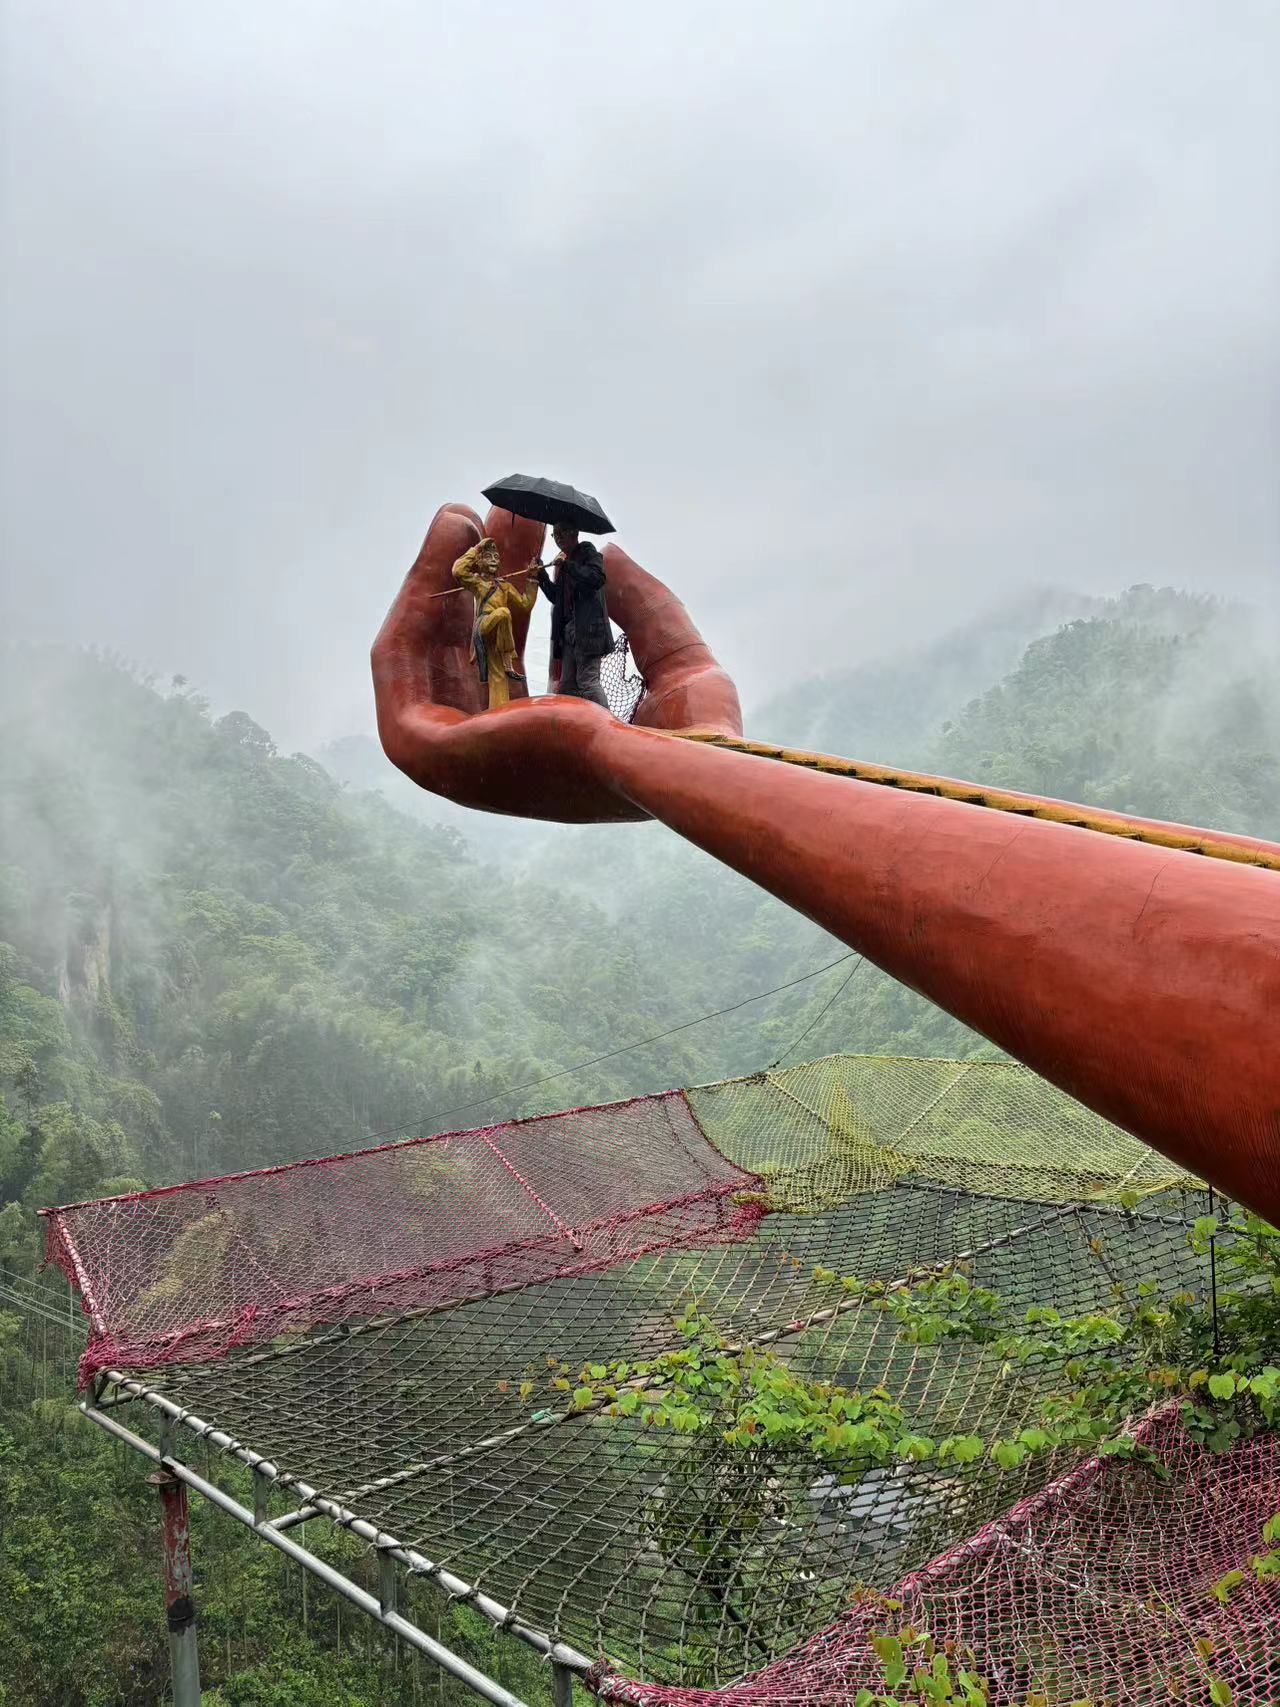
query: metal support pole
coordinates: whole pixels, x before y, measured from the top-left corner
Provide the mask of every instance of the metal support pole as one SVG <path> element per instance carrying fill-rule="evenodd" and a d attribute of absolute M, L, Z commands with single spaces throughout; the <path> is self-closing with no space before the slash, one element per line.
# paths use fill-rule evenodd
<path fill-rule="evenodd" d="M 187 1490 L 182 1481 L 163 1467 L 148 1477 L 148 1482 L 158 1489 L 162 1506 L 165 1591 L 174 1707 L 199 1707 L 201 1699 L 196 1612 L 194 1603 Z"/>
<path fill-rule="evenodd" d="M 266 1477 L 255 1470 L 252 1480 L 254 1504 L 254 1518 L 255 1526 L 261 1526 L 268 1521 L 271 1487 L 271 1483 Z"/>
<path fill-rule="evenodd" d="M 397 1612 L 385 1612 L 376 1598 L 331 1566 L 267 1524 L 258 1524 L 252 1510 L 175 1458 L 162 1467 L 218 1509 L 237 1520 L 362 1611 L 372 1616 L 494 1707 L 529 1707 L 524 1701 L 488 1677 Z M 83 1400 L 78 1407 L 82 1414 L 117 1440 L 158 1464 L 161 1458 L 157 1447 Z M 175 1707 L 187 1707 L 187 1701 L 175 1695 Z"/>
<path fill-rule="evenodd" d="M 396 1562 L 387 1550 L 380 1550 L 378 1555 L 379 1573 L 379 1601 L 384 1613 L 397 1611 L 398 1597 Z"/>
<path fill-rule="evenodd" d="M 286 1487 L 306 1503 L 306 1517 L 286 1513 L 279 1519 L 255 1524 L 267 1539 L 281 1546 L 288 1542 L 282 1530 L 317 1515 L 326 1518 L 379 1548 L 386 1548 L 408 1570 L 431 1578 L 450 1598 L 465 1599 L 468 1605 L 554 1663 L 584 1675 L 592 1669 L 593 1661 L 562 1641 L 556 1641 L 513 1616 L 511 1610 L 414 1549 L 403 1547 L 395 1538 L 362 1519 L 344 1505 L 325 1497 L 295 1474 L 284 1476 L 272 1462 L 154 1389 L 113 1369 L 103 1372 L 103 1383 L 120 1393 L 128 1393 L 266 1478 L 271 1484 Z M 82 1403 L 80 1409 L 106 1428 L 109 1421 L 95 1407 Z M 133 1443 L 140 1438 L 114 1424 L 113 1429 Z M 819 1321 L 849 1306 L 843 1305 L 812 1318 Z"/>
<path fill-rule="evenodd" d="M 300 1524 L 304 1525 L 319 1514 L 316 1506 L 305 1505 L 284 1513 L 279 1516 L 267 1520 L 269 1526 L 281 1532 L 285 1531 Z"/>
<path fill-rule="evenodd" d="M 555 1664 L 552 1671 L 552 1689 L 553 1707 L 574 1707 L 573 1698 L 573 1673 L 569 1668 Z"/>

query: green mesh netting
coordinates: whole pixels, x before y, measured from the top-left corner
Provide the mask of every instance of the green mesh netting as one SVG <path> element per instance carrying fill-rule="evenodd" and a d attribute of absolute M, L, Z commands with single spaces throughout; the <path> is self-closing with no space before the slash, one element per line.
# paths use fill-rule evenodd
<path fill-rule="evenodd" d="M 704 1130 L 730 1159 L 766 1178 L 772 1208 L 815 1211 L 905 1177 L 1037 1202 L 1112 1201 L 1180 1187 L 1198 1188 L 1201 1183 L 1121 1129 L 1095 1115 L 1017 1063 L 836 1055 L 800 1066 L 693 1089 L 686 1094 Z"/>

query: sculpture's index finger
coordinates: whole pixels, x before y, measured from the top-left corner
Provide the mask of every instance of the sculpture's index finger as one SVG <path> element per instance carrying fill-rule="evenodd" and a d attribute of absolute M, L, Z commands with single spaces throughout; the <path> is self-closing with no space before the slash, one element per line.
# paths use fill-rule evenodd
<path fill-rule="evenodd" d="M 428 633 L 441 644 L 469 646 L 472 622 L 471 599 L 465 590 L 459 590 L 452 577 L 453 564 L 483 536 L 482 524 L 475 510 L 463 504 L 449 504 L 441 507 L 429 528 L 410 578 L 421 570 L 423 595 L 438 595 L 431 599 L 432 608 L 425 612 L 430 624 Z"/>
<path fill-rule="evenodd" d="M 389 707 L 429 702 L 471 712 L 483 708 L 478 677 L 468 658 L 473 617 L 473 600 L 452 581 L 453 564 L 482 536 L 479 518 L 467 505 L 448 504 L 436 512 L 421 547 L 373 646 L 373 667 L 381 703 Z"/>

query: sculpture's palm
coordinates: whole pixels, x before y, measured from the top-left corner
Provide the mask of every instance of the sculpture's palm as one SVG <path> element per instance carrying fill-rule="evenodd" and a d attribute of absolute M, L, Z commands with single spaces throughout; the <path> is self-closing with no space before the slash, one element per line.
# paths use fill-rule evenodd
<path fill-rule="evenodd" d="M 606 712 L 589 702 L 557 696 L 531 701 L 519 686 L 510 705 L 490 712 L 469 650 L 474 608 L 469 594 L 452 590 L 451 565 L 486 532 L 499 545 L 504 575 L 522 571 L 544 546 L 544 527 L 494 510 L 483 527 L 475 511 L 455 503 L 440 510 L 373 646 L 372 660 L 381 742 L 392 761 L 420 785 L 464 805 L 509 814 L 572 821 L 619 820 L 646 815 L 612 789 L 597 750 L 603 733 L 619 728 Z M 645 728 L 741 734 L 741 716 L 736 689 L 703 641 L 677 597 L 612 544 L 604 550 L 609 612 L 626 634 L 647 688 L 632 722 Z M 529 616 L 518 611 L 513 619 L 517 646 L 523 656 Z"/>

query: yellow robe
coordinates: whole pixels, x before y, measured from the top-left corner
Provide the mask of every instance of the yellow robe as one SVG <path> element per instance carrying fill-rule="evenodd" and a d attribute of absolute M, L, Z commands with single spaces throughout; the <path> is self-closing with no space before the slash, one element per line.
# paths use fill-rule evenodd
<path fill-rule="evenodd" d="M 538 583 L 531 575 L 526 577 L 524 590 L 520 592 L 516 582 L 496 577 L 479 562 L 484 541 L 464 553 L 452 567 L 453 580 L 471 591 L 475 599 L 476 617 L 473 625 L 470 657 L 480 665 L 482 682 L 487 679 L 489 709 L 504 705 L 510 702 L 510 672 L 519 673 L 520 663 L 515 645 L 512 618 L 512 610 L 530 611 L 537 599 Z"/>

